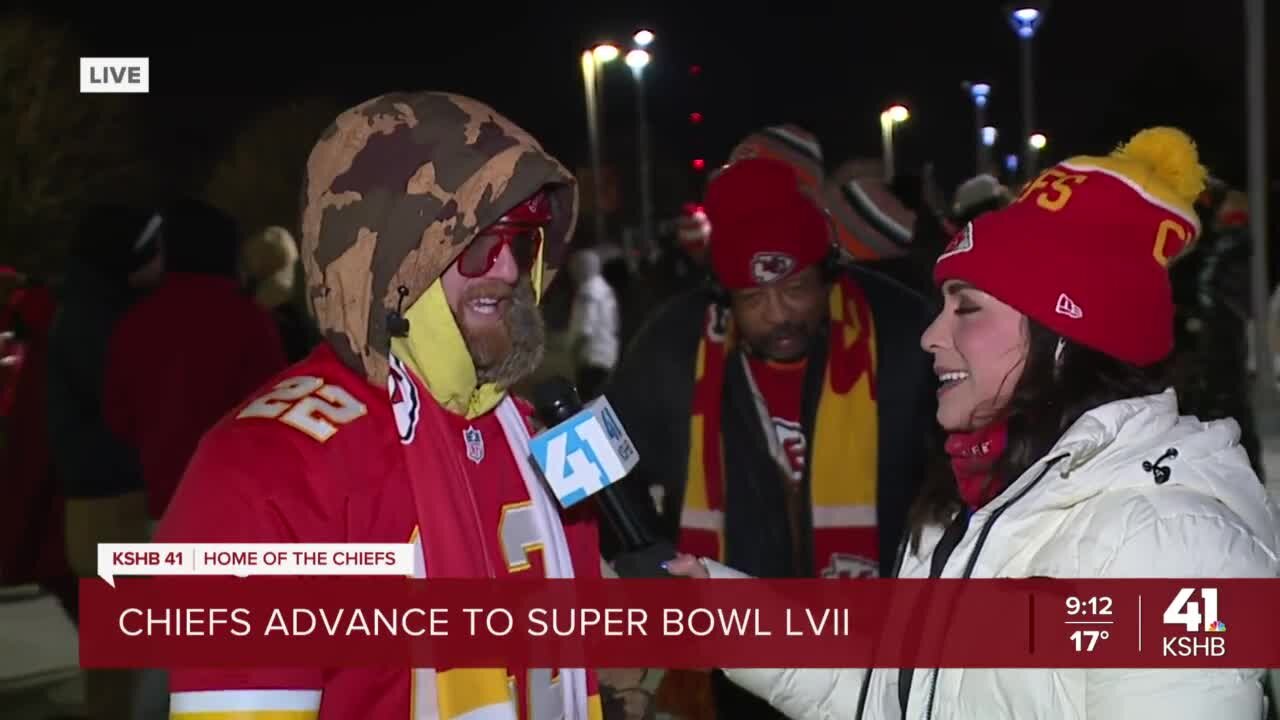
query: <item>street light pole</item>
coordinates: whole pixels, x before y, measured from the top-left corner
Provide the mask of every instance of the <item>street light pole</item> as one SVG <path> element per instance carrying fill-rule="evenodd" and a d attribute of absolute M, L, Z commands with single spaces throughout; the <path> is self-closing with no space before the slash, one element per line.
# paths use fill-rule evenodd
<path fill-rule="evenodd" d="M 884 179 L 886 183 L 892 183 L 895 174 L 896 166 L 894 154 L 894 131 L 896 126 L 909 118 L 909 111 L 903 105 L 894 105 L 881 113 L 880 118 L 882 133 Z"/>
<path fill-rule="evenodd" d="M 975 174 L 981 174 L 987 170 L 986 155 L 987 143 L 984 142 L 985 110 L 991 90 L 990 84 L 984 83 L 977 83 L 967 82 L 963 84 L 973 100 L 975 109 Z"/>
<path fill-rule="evenodd" d="M 1245 15 L 1247 56 L 1246 60 L 1248 111 L 1248 142 L 1249 216 L 1252 239 L 1251 274 L 1251 299 L 1254 334 L 1255 368 L 1255 389 L 1253 408 L 1259 435 L 1266 438 L 1280 431 L 1280 401 L 1277 397 L 1275 369 L 1270 338 L 1267 208 L 1268 194 L 1266 148 L 1266 41 L 1264 19 L 1265 0 L 1245 0 Z"/>
<path fill-rule="evenodd" d="M 1024 158 L 1024 167 L 1025 177 L 1029 180 L 1038 170 L 1036 159 L 1036 154 L 1030 143 L 1030 139 L 1034 125 L 1033 79 L 1032 66 L 1032 35 L 1027 35 L 1020 40 L 1021 50 L 1021 83 L 1023 128 L 1022 139 Z"/>
<path fill-rule="evenodd" d="M 1022 132 L 1020 140 L 1022 147 L 1024 178 L 1029 180 L 1037 171 L 1036 162 L 1037 154 L 1030 145 L 1030 139 L 1034 126 L 1034 87 L 1032 61 L 1032 41 L 1037 30 L 1043 19 L 1044 13 L 1041 8 L 1028 4 L 1012 6 L 1009 15 L 1011 24 L 1019 39 L 1021 51 L 1021 76 Z"/>
<path fill-rule="evenodd" d="M 616 47 L 605 43 L 583 53 L 581 60 L 584 83 L 584 90 L 587 100 L 588 126 L 588 136 L 592 167 L 594 200 L 594 219 L 595 242 L 599 244 L 605 242 L 607 229 L 604 207 L 604 187 L 601 151 L 603 132 L 602 119 L 603 73 L 605 64 L 617 58 L 618 52 Z"/>
<path fill-rule="evenodd" d="M 606 232 L 603 205 L 603 190 L 598 121 L 596 90 L 597 61 L 592 50 L 586 50 L 581 57 L 581 64 L 586 102 L 589 150 L 592 177 L 593 213 L 593 223 L 596 243 L 603 243 Z"/>
<path fill-rule="evenodd" d="M 597 120 L 596 118 L 598 136 L 602 141 L 605 136 L 605 90 L 604 81 L 605 67 L 599 52 L 594 52 L 593 56 L 595 63 L 594 79 L 595 85 L 594 89 L 596 106 Z"/>
<path fill-rule="evenodd" d="M 893 126 L 892 120 L 889 118 L 888 111 L 883 111 L 880 116 L 880 121 L 882 133 L 882 158 L 884 179 L 886 183 L 891 183 L 893 178 L 894 171 L 893 138 L 892 136 Z"/>
<path fill-rule="evenodd" d="M 995 161 L 992 155 L 998 136 L 997 128 L 993 126 L 985 126 L 980 129 L 981 141 L 983 149 L 982 161 L 983 163 L 981 172 L 989 173 L 993 175 L 998 174 L 995 165 Z"/>
<path fill-rule="evenodd" d="M 650 174 L 650 154 L 648 144 L 648 131 L 645 99 L 644 70 L 652 58 L 646 50 L 636 49 L 627 54 L 626 61 L 633 74 L 636 89 L 637 159 L 641 216 L 641 241 L 646 253 L 651 252 L 654 246 L 653 229 L 653 217 Z"/>

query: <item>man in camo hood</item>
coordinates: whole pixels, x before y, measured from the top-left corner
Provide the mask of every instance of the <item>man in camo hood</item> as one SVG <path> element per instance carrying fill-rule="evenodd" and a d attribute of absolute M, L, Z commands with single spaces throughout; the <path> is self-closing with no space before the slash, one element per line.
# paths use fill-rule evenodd
<path fill-rule="evenodd" d="M 236 409 L 206 436 L 158 533 L 165 542 L 414 542 L 418 577 L 599 577 L 599 548 L 590 509 L 562 511 L 527 462 L 530 408 L 506 390 L 539 364 L 544 334 L 538 302 L 566 255 L 578 214 L 577 185 L 570 173 L 524 131 L 486 105 L 458 95 L 424 92 L 383 95 L 342 113 L 318 141 L 307 162 L 302 202 L 302 255 L 309 307 L 326 342 Z M 249 718 L 291 711 L 299 718 L 561 718 L 585 720 L 601 717 L 594 673 L 574 668 L 456 668 L 439 667 L 176 671 L 171 684 L 173 718 L 198 717 L 235 708 Z"/>

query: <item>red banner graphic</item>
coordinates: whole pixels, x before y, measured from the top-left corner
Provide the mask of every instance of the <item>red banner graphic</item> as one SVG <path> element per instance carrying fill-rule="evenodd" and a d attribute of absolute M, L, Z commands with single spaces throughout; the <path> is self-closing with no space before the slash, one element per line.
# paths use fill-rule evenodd
<path fill-rule="evenodd" d="M 713 667 L 1215 668 L 1280 667 L 1280 580 L 685 580 L 414 580 L 380 577 L 159 577 L 117 579 L 115 589 L 98 579 L 81 581 L 80 653 L 84 667 L 328 667 L 386 665 L 477 667 L 491 666 L 708 668 Z"/>

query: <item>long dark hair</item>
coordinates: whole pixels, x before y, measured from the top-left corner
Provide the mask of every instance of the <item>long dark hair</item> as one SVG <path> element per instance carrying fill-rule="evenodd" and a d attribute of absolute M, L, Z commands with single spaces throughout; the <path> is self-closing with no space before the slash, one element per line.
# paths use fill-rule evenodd
<path fill-rule="evenodd" d="M 1066 431 L 1087 412 L 1109 402 L 1159 393 L 1169 386 L 1172 376 L 1171 360 L 1143 368 L 1131 365 L 1066 339 L 1032 320 L 1027 319 L 1028 349 L 1023 371 L 1002 414 L 1008 421 L 1007 448 L 994 467 L 993 482 L 1011 483 L 1046 454 Z M 921 531 L 927 525 L 946 524 L 962 506 L 954 476 L 944 453 L 936 451 L 923 487 L 907 516 L 913 549 L 918 549 Z M 1058 356 L 1059 340 L 1063 348 Z"/>

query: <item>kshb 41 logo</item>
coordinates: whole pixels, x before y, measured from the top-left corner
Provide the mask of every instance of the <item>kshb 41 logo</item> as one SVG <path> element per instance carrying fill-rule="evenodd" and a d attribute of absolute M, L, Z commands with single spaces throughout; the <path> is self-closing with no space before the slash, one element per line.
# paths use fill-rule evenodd
<path fill-rule="evenodd" d="M 638 453 L 605 397 L 601 396 L 588 403 L 578 414 L 530 439 L 530 453 L 562 507 L 570 507 L 625 476 L 638 463 Z"/>
<path fill-rule="evenodd" d="M 1164 636 L 1163 641 L 1163 655 L 1167 657 L 1222 657 L 1225 653 L 1225 638 L 1226 624 L 1218 617 L 1218 590 L 1214 588 L 1182 588 L 1164 611 L 1163 622 L 1167 625 L 1183 626 L 1186 633 L 1197 633 L 1193 635 Z M 1199 633 L 1210 633 L 1214 635 L 1204 636 Z M 1199 600 L 1194 599 L 1198 594 Z"/>

